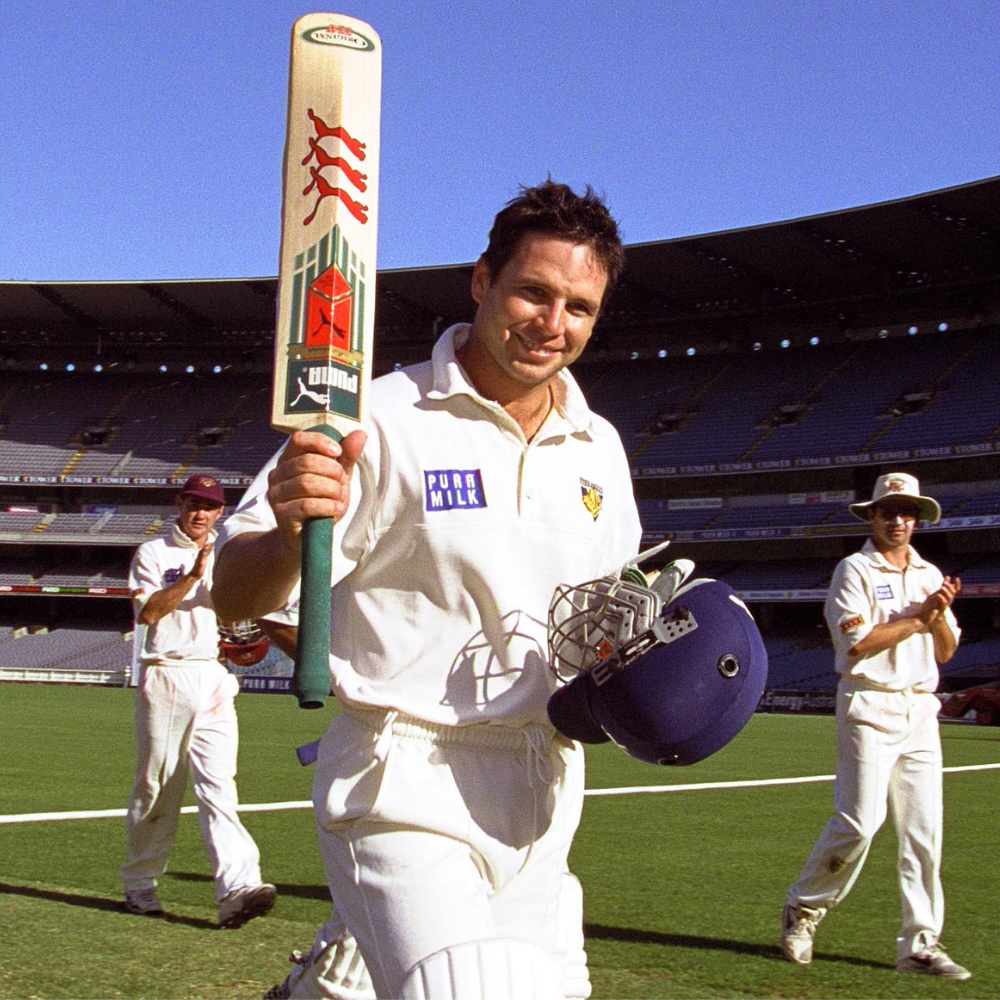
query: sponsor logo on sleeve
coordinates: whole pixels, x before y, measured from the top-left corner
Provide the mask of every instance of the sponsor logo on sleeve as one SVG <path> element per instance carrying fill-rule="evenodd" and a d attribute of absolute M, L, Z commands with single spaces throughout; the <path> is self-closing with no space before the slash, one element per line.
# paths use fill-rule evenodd
<path fill-rule="evenodd" d="M 425 490 L 425 510 L 429 512 L 468 508 L 485 508 L 487 504 L 483 489 L 481 469 L 470 470 L 424 470 Z"/>
<path fill-rule="evenodd" d="M 859 627 L 864 624 L 864 618 L 860 615 L 854 615 L 842 620 L 839 624 L 839 630 L 843 635 Z"/>

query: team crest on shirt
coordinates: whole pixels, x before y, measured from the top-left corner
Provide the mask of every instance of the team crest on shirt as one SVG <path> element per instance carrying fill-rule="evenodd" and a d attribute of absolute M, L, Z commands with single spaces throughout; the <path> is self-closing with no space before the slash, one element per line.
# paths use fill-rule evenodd
<path fill-rule="evenodd" d="M 580 480 L 581 498 L 584 506 L 596 522 L 602 508 L 603 498 L 603 489 L 599 485 L 592 483 L 581 477 Z"/>
<path fill-rule="evenodd" d="M 165 571 L 163 577 L 163 581 L 165 586 L 175 583 L 183 574 L 183 569 L 179 568 L 172 568 Z"/>
<path fill-rule="evenodd" d="M 893 591 L 890 584 L 885 584 L 881 585 L 876 585 L 875 592 L 876 599 L 881 601 L 893 599 Z"/>
<path fill-rule="evenodd" d="M 485 508 L 487 504 L 483 488 L 481 469 L 455 470 L 424 470 L 425 492 L 425 511 L 430 512 L 469 508 Z"/>
<path fill-rule="evenodd" d="M 862 625 L 864 622 L 863 616 L 859 615 L 855 615 L 845 619 L 839 623 L 839 629 L 842 634 L 844 634 Z"/>

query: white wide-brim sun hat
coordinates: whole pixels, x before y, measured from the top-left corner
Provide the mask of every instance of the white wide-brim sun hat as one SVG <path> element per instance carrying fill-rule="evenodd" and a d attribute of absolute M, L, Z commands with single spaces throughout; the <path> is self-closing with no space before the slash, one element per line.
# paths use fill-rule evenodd
<path fill-rule="evenodd" d="M 877 479 L 871 501 L 850 504 L 849 509 L 852 515 L 863 521 L 868 521 L 867 510 L 885 499 L 900 499 L 909 500 L 916 504 L 919 510 L 918 519 L 932 523 L 937 522 L 941 516 L 941 507 L 935 499 L 920 494 L 919 482 L 914 476 L 904 473 L 888 473 Z"/>

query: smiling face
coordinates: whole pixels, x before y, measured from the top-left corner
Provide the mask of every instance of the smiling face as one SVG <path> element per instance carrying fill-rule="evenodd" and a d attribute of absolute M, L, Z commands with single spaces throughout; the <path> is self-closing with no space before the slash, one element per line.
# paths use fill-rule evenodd
<path fill-rule="evenodd" d="M 178 496 L 175 502 L 179 512 L 178 522 L 182 531 L 200 546 L 205 544 L 214 525 L 223 511 L 222 506 L 200 498 L 188 496 Z"/>
<path fill-rule="evenodd" d="M 598 316 L 607 284 L 607 275 L 589 246 L 544 234 L 530 232 L 521 238 L 511 257 L 497 275 L 491 275 L 482 259 L 474 266 L 471 293 L 478 307 L 469 338 L 458 354 L 467 373 L 482 395 L 504 404 L 547 392 L 549 383 L 559 371 L 577 359 L 588 342 Z"/>

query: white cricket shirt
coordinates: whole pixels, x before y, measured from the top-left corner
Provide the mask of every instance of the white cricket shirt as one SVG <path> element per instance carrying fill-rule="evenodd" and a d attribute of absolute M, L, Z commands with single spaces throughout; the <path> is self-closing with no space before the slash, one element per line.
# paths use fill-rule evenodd
<path fill-rule="evenodd" d="M 146 636 L 140 656 L 143 667 L 157 664 L 182 666 L 194 661 L 217 661 L 219 638 L 217 618 L 210 597 L 210 584 L 215 555 L 214 551 L 208 555 L 202 577 L 190 590 L 175 610 L 146 628 Z M 198 554 L 198 546 L 175 524 L 169 538 L 157 538 L 144 543 L 137 549 L 130 566 L 129 585 L 134 614 L 136 618 L 151 595 L 163 589 L 191 570 Z"/>
<path fill-rule="evenodd" d="M 641 533 L 627 461 L 616 429 L 589 409 L 572 375 L 560 373 L 560 400 L 529 444 L 515 421 L 498 405 L 478 395 L 454 354 L 470 331 L 465 324 L 449 328 L 436 343 L 431 361 L 378 378 L 372 383 L 370 436 L 354 474 L 350 511 L 335 529 L 332 605 L 331 669 L 335 694 L 347 703 L 398 710 L 432 723 L 452 725 L 498 721 L 513 726 L 546 721 L 545 705 L 554 685 L 547 663 L 547 610 L 556 584 L 583 582 L 614 571 L 637 554 Z M 223 527 L 219 545 L 239 532 L 268 530 L 276 524 L 265 497 L 272 458 Z"/>
<path fill-rule="evenodd" d="M 861 550 L 843 559 L 835 569 L 825 605 L 825 615 L 835 652 L 837 673 L 881 690 L 898 691 L 909 689 L 932 692 L 937 688 L 939 673 L 934 653 L 932 636 L 928 633 L 915 634 L 887 650 L 859 657 L 848 656 L 848 651 L 871 631 L 872 627 L 898 618 L 940 587 L 944 577 L 938 568 L 921 557 L 913 547 L 909 547 L 909 563 L 905 571 L 891 566 L 869 538 Z M 962 633 L 949 607 L 944 616 L 957 641 Z"/>

